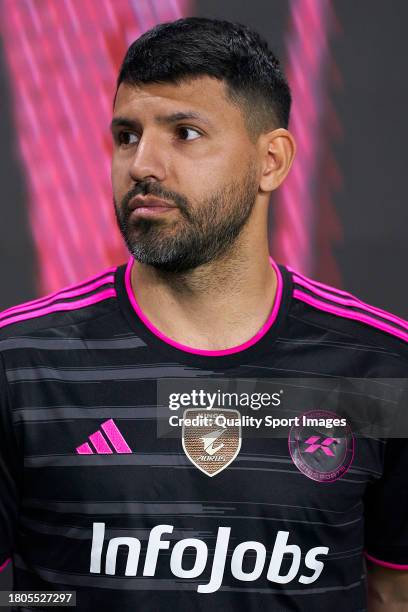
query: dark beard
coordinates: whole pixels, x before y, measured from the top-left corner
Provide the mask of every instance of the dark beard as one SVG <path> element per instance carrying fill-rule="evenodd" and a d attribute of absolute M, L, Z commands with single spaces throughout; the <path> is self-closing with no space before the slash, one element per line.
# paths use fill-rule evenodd
<path fill-rule="evenodd" d="M 255 167 L 251 165 L 241 184 L 232 183 L 217 192 L 199 205 L 193 213 L 186 199 L 178 194 L 166 191 L 156 183 L 140 181 L 137 186 L 123 198 L 119 209 L 115 202 L 115 212 L 118 225 L 130 254 L 138 261 L 165 272 L 182 273 L 220 258 L 231 249 L 250 216 L 254 205 L 258 187 Z M 170 226 L 157 219 L 138 219 L 136 223 L 129 220 L 130 214 L 128 203 L 134 196 L 151 194 L 161 198 L 173 201 L 179 209 L 175 214 L 180 218 Z"/>

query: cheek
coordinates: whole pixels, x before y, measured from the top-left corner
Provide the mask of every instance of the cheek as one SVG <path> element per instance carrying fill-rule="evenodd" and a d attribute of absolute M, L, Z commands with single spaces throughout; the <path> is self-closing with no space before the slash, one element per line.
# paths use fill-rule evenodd
<path fill-rule="evenodd" d="M 116 180 L 118 170 L 117 165 L 116 157 L 114 156 L 112 157 L 111 166 L 111 178 L 113 186 Z"/>
<path fill-rule="evenodd" d="M 234 171 L 234 165 L 231 161 L 228 154 L 221 152 L 217 152 L 217 154 L 192 165 L 190 174 L 191 178 L 192 187 L 199 192 L 202 192 L 204 188 L 212 190 L 217 186 L 225 181 L 225 179 L 230 173 Z"/>
<path fill-rule="evenodd" d="M 113 192 L 116 197 L 120 192 L 124 192 L 126 188 L 125 183 L 126 170 L 124 166 L 123 161 L 119 160 L 117 156 L 114 155 L 112 158 L 111 169 L 111 179 Z"/>
<path fill-rule="evenodd" d="M 207 195 L 218 191 L 233 182 L 240 182 L 242 176 L 246 173 L 248 166 L 248 161 L 242 153 L 239 155 L 232 151 L 226 152 L 219 152 L 207 163 L 196 164 L 191 173 L 191 191 L 193 196 L 197 200 Z"/>

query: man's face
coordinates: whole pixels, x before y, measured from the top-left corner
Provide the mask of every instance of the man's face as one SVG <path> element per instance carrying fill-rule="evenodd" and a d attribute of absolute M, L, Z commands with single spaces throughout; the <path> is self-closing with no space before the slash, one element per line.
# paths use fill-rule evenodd
<path fill-rule="evenodd" d="M 246 128 L 242 111 L 226 99 L 223 83 L 206 76 L 178 84 L 143 84 L 138 87 L 121 83 L 116 97 L 112 127 L 114 146 L 112 165 L 112 181 L 116 218 L 129 252 L 139 261 L 165 271 L 184 272 L 214 260 L 225 254 L 233 247 L 253 208 L 258 190 L 258 174 L 254 147 Z M 152 214 L 153 210 L 134 209 L 135 197 L 149 194 L 172 204 L 172 208 Z"/>

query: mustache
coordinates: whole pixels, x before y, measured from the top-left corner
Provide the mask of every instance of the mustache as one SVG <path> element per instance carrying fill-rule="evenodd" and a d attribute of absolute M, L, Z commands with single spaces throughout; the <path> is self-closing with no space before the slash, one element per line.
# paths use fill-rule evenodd
<path fill-rule="evenodd" d="M 172 201 L 180 209 L 182 213 L 188 216 L 188 208 L 189 208 L 187 200 L 181 195 L 163 188 L 157 183 L 149 181 L 140 181 L 122 198 L 121 205 L 123 211 L 129 211 L 128 207 L 130 200 L 139 195 L 143 196 L 150 195 L 154 196 L 167 201 Z"/>

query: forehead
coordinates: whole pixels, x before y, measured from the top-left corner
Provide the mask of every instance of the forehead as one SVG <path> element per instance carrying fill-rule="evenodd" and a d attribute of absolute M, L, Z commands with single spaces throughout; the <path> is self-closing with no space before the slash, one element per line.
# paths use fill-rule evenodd
<path fill-rule="evenodd" d="M 221 120 L 236 126 L 237 122 L 243 122 L 242 111 L 227 98 L 225 85 L 223 81 L 203 75 L 188 81 L 183 81 L 178 84 L 166 83 L 151 83 L 135 85 L 120 83 L 115 102 L 113 116 L 139 116 L 143 115 L 147 118 L 159 112 L 193 111 L 208 119 L 209 122 L 215 124 Z"/>

